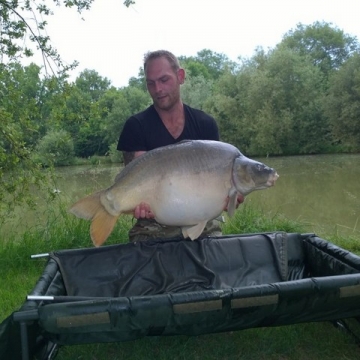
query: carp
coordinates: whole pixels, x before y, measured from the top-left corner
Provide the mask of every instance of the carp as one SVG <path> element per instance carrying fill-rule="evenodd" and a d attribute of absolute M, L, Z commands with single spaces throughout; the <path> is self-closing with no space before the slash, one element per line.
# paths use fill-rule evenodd
<path fill-rule="evenodd" d="M 275 184 L 278 175 L 275 170 L 261 163 L 244 156 L 236 147 L 230 144 L 218 141 L 202 140 L 186 140 L 175 144 L 162 147 L 149 151 L 136 158 L 121 170 L 112 186 L 81 199 L 70 208 L 70 212 L 83 219 L 91 220 L 90 233 L 94 245 L 99 246 L 103 244 L 111 233 L 120 214 L 131 214 L 137 205 L 144 202 L 149 204 L 157 222 L 164 225 L 181 227 L 184 238 L 197 239 L 201 234 L 207 222 L 219 216 L 226 206 L 229 216 L 233 215 L 236 209 L 237 198 L 239 194 L 245 196 L 253 191 L 267 188 Z"/>

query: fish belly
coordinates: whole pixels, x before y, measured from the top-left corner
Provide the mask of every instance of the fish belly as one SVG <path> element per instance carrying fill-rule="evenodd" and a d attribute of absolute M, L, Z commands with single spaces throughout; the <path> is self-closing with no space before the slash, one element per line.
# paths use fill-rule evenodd
<path fill-rule="evenodd" d="M 202 221 L 212 219 L 220 215 L 224 208 L 231 184 L 229 179 L 228 181 L 223 177 L 215 177 L 207 173 L 201 174 L 194 174 L 186 176 L 162 179 L 153 195 L 153 197 L 148 201 L 157 221 L 162 224 L 172 226 L 185 226 L 197 224 Z"/>

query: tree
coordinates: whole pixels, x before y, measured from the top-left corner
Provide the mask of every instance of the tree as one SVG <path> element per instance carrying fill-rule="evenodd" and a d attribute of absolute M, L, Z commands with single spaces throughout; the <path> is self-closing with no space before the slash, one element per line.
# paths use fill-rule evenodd
<path fill-rule="evenodd" d="M 213 91 L 214 96 L 207 103 L 207 110 L 215 116 L 219 123 L 220 132 L 223 139 L 236 145 L 249 155 L 286 154 L 310 153 L 319 152 L 326 143 L 329 128 L 325 118 L 321 114 L 320 100 L 322 94 L 321 90 L 322 76 L 320 70 L 312 65 L 310 61 L 292 50 L 284 48 L 279 48 L 265 53 L 259 48 L 253 58 L 243 61 L 235 75 L 230 72 L 224 75 L 217 81 Z M 318 139 L 324 139 L 321 143 Z"/>
<path fill-rule="evenodd" d="M 225 54 L 219 53 L 214 52 L 208 49 L 203 49 L 197 53 L 196 59 L 201 63 L 205 65 L 209 72 L 212 78 L 215 79 L 219 78 L 226 70 L 233 70 L 236 68 L 236 64 L 230 60 Z"/>
<path fill-rule="evenodd" d="M 244 101 L 243 101 L 246 96 L 247 86 L 247 79 L 243 82 L 244 86 L 238 84 L 237 77 L 243 75 L 241 70 L 237 76 L 229 72 L 224 73 L 214 84 L 212 96 L 205 101 L 204 106 L 204 110 L 214 116 L 218 124 L 220 136 L 222 141 L 228 142 L 238 147 L 241 151 L 246 152 L 248 148 L 248 137 L 247 132 L 249 129 L 248 124 L 244 123 L 244 116 L 245 112 Z M 245 74 L 244 78 L 248 76 Z"/>
<path fill-rule="evenodd" d="M 29 146 L 34 145 L 38 139 L 38 132 L 41 125 L 39 104 L 40 106 L 42 95 L 42 86 L 39 74 L 41 68 L 34 64 L 24 67 L 17 63 L 10 63 L 8 66 L 0 65 L 0 90 L 1 88 L 0 107 L 12 115 L 11 118 L 16 122 L 15 126 L 19 128 L 19 131 L 23 132 L 23 141 Z"/>
<path fill-rule="evenodd" d="M 80 14 L 85 10 L 89 10 L 94 0 L 48 0 L 49 5 L 44 2 L 46 1 L 38 2 L 31 0 L 21 2 L 14 0 L 0 0 L 0 9 L 1 29 L 0 46 L 1 62 L 9 60 L 14 62 L 24 56 L 29 57 L 33 56 L 33 51 L 30 46 L 33 44 L 42 52 L 46 71 L 51 71 L 54 75 L 59 72 L 63 73 L 76 66 L 77 62 L 67 65 L 63 62 L 59 53 L 51 44 L 51 40 L 47 34 L 46 30 L 47 22 L 46 18 L 54 14 L 54 6 L 64 6 L 70 8 L 75 7 Z M 124 5 L 128 7 L 136 2 L 130 0 L 124 0 Z M 25 39 L 30 40 L 30 44 L 26 45 Z"/>
<path fill-rule="evenodd" d="M 180 56 L 179 59 L 180 64 L 187 70 L 189 76 L 195 77 L 198 76 L 203 76 L 206 80 L 210 79 L 215 80 L 219 78 L 226 70 L 233 70 L 236 68 L 236 64 L 228 59 L 226 55 L 214 52 L 208 49 L 204 49 L 199 51 L 195 57 L 191 56 L 190 57 Z"/>
<path fill-rule="evenodd" d="M 36 82 L 23 89 L 19 84 L 17 77 L 21 72 L 21 66 L 16 62 L 23 57 L 30 57 L 34 54 L 31 48 L 33 43 L 43 54 L 45 72 L 55 74 L 59 77 L 75 66 L 76 62 L 66 66 L 57 51 L 51 45 L 50 39 L 46 32 L 47 19 L 52 13 L 52 9 L 44 1 L 38 2 L 31 0 L 21 2 L 14 0 L 0 0 L 0 25 L 1 29 L 0 46 L 0 129 L 1 136 L 0 145 L 0 208 L 6 206 L 15 206 L 17 202 L 22 202 L 30 194 L 29 189 L 31 184 L 41 184 L 44 177 L 38 165 L 32 161 L 31 156 L 33 149 L 32 139 L 38 138 L 42 131 L 38 124 L 42 117 L 37 118 L 42 107 L 37 103 L 42 93 L 33 93 L 34 97 L 26 97 L 26 92 L 37 91 Z M 93 0 L 51 0 L 47 2 L 54 6 L 62 5 L 70 8 L 75 7 L 79 13 L 90 8 Z M 37 69 L 33 66 L 28 69 L 29 79 L 35 79 Z M 127 0 L 123 3 L 128 6 L 134 2 Z M 47 107 L 47 113 L 51 112 Z M 25 100 L 23 105 L 21 100 Z"/>
<path fill-rule="evenodd" d="M 129 79 L 128 86 L 131 87 L 135 87 L 145 92 L 147 91 L 147 87 L 146 85 L 144 69 L 143 68 L 139 68 L 139 70 L 138 77 L 132 77 Z"/>
<path fill-rule="evenodd" d="M 104 117 L 103 122 L 102 134 L 106 142 L 109 147 L 118 140 L 122 128 L 127 118 L 134 114 L 139 112 L 151 104 L 151 100 L 147 92 L 142 90 L 137 87 L 130 86 L 117 90 L 109 90 L 100 101 L 100 106 L 105 108 L 104 104 L 108 104 L 105 106 L 108 110 L 107 115 Z"/>
<path fill-rule="evenodd" d="M 58 131 L 51 131 L 46 134 L 41 140 L 38 145 L 36 149 L 36 161 L 38 161 L 44 166 L 61 166 L 74 164 L 73 163 L 75 159 L 74 154 L 74 146 L 73 141 L 68 133 L 63 130 Z"/>
<path fill-rule="evenodd" d="M 360 53 L 356 53 L 345 62 L 338 72 L 336 72 L 330 80 L 329 93 L 324 102 L 324 109 L 325 113 L 329 119 L 334 137 L 336 142 L 340 143 L 343 148 L 358 151 L 360 150 Z"/>
<path fill-rule="evenodd" d="M 359 50 L 359 44 L 356 37 L 346 34 L 341 30 L 331 24 L 323 22 L 316 22 L 311 25 L 307 26 L 299 23 L 296 28 L 286 33 L 278 47 L 286 47 L 296 51 L 301 55 L 310 57 L 315 65 L 319 67 L 323 73 L 327 76 L 331 73 L 332 70 L 336 70 L 355 52 Z"/>
<path fill-rule="evenodd" d="M 212 95 L 212 89 L 214 81 L 212 80 L 207 80 L 201 75 L 196 76 L 187 76 L 185 83 L 182 85 L 181 90 L 182 98 L 183 102 L 191 106 L 199 109 L 203 109 L 205 103 Z"/>
<path fill-rule="evenodd" d="M 79 90 L 85 94 L 88 94 L 92 102 L 98 101 L 106 91 L 110 88 L 111 82 L 110 80 L 101 76 L 94 70 L 85 69 L 84 71 L 79 74 L 75 81 L 75 85 Z"/>
<path fill-rule="evenodd" d="M 309 59 L 290 49 L 279 48 L 269 52 L 267 61 L 259 70 L 255 72 L 248 90 L 249 107 L 247 115 L 253 118 L 253 134 L 250 138 L 256 138 L 258 133 L 263 132 L 265 124 L 263 120 L 273 115 L 275 123 L 272 127 L 276 134 L 276 139 L 281 151 L 274 152 L 273 147 L 269 146 L 267 153 L 289 154 L 310 153 L 321 152 L 323 148 L 327 146 L 329 127 L 325 117 L 321 114 L 322 84 L 323 77 L 319 69 L 313 66 Z M 253 142 L 251 149 L 255 150 Z"/>
<path fill-rule="evenodd" d="M 20 65 L 15 63 L 10 63 L 7 67 L 0 63 L 0 131 L 1 135 L 0 144 L 0 210 L 6 207 L 13 208 L 18 201 L 31 201 L 28 191 L 31 183 L 39 183 L 43 178 L 38 166 L 32 162 L 31 157 L 32 152 L 38 137 L 39 125 L 39 112 L 38 103 L 40 95 L 39 90 L 38 67 L 33 64 L 28 67 L 24 68 Z"/>

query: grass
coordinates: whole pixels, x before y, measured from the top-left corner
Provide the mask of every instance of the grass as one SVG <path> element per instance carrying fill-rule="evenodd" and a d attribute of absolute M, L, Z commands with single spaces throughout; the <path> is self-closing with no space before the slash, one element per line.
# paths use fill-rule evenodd
<path fill-rule="evenodd" d="M 360 348 L 349 335 L 337 329 L 329 322 L 301 324 L 270 328 L 249 329 L 240 331 L 189 337 L 190 336 L 151 337 L 129 342 L 102 344 L 76 345 L 60 348 L 57 360 L 74 360 L 79 359 L 105 360 L 128 359 L 137 360 L 152 359 L 156 360 L 169 359 L 187 360 L 210 359 L 275 359 L 287 360 L 324 359 L 360 359 Z M 92 247 L 89 235 L 89 223 L 68 214 L 65 205 L 60 205 L 60 211 L 48 211 L 48 220 L 45 226 L 29 228 L 21 235 L 7 234 L 6 241 L 0 241 L 0 262 L 1 276 L 0 297 L 1 301 L 0 312 L 0 322 L 23 304 L 26 296 L 32 289 L 42 272 L 46 260 L 30 260 L 30 255 L 61 249 Z M 227 219 L 222 231 L 226 234 L 261 232 L 280 230 L 287 232 L 306 232 L 306 225 L 296 222 L 290 221 L 279 214 L 270 217 L 257 208 L 243 204 L 233 219 Z M 127 233 L 132 221 L 129 216 L 122 216 L 106 244 L 127 242 Z M 335 236 L 327 240 L 360 255 L 360 239 L 355 237 L 346 239 Z"/>
<path fill-rule="evenodd" d="M 161 337 L 151 337 L 129 342 L 106 344 L 79 345 L 61 348 L 57 360 L 66 360 L 87 359 L 98 360 L 105 359 L 118 360 L 123 359 L 142 360 L 147 359 L 166 360 L 170 359 L 177 360 L 233 360 L 237 359 L 250 360 L 287 360 L 350 359 L 359 359 L 360 350 L 348 335 L 339 331 L 329 323 L 322 323 L 312 324 L 308 323 L 288 326 L 269 328 L 249 329 L 240 331 L 191 337 L 185 336 Z"/>

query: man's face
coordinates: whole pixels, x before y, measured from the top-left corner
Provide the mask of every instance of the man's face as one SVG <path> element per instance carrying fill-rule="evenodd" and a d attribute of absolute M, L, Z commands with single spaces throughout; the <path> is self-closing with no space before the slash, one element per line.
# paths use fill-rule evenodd
<path fill-rule="evenodd" d="M 170 110 L 180 99 L 180 84 L 182 84 L 184 80 L 184 69 L 179 69 L 176 73 L 171 67 L 167 59 L 162 57 L 151 60 L 147 65 L 145 75 L 147 88 L 153 100 L 154 106 L 162 110 Z"/>

